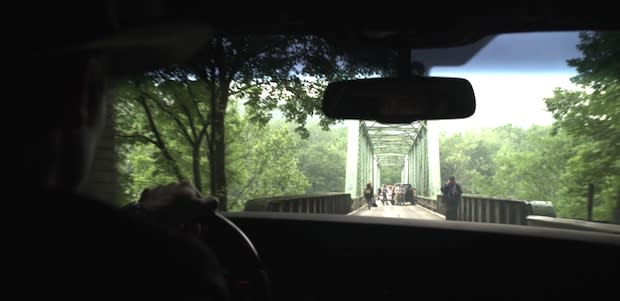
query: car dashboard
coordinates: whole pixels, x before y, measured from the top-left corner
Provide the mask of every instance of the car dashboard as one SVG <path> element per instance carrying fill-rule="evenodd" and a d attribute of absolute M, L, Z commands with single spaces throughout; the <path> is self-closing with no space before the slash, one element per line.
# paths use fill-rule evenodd
<path fill-rule="evenodd" d="M 272 300 L 411 300 L 421 297 L 425 299 L 438 297 L 481 298 L 520 298 L 570 296 L 577 292 L 587 292 L 589 296 L 617 294 L 613 285 L 620 267 L 620 235 L 522 226 L 440 221 L 400 220 L 380 218 L 327 215 L 301 215 L 281 213 L 243 213 L 224 213 L 225 217 L 241 229 L 256 249 L 268 277 Z"/>

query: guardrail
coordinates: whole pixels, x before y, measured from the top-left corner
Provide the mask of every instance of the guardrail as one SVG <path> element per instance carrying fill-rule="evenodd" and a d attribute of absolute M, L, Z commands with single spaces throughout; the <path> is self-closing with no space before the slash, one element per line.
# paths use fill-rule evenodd
<path fill-rule="evenodd" d="M 551 202 L 543 201 L 532 201 L 518 200 L 477 195 L 463 194 L 457 212 L 457 220 L 462 221 L 483 222 L 490 223 L 509 224 L 528 225 L 527 218 L 530 215 L 535 215 L 552 217 L 556 216 Z M 438 195 L 436 199 L 422 196 L 418 196 L 418 204 L 442 214 L 445 214 L 445 207 L 442 200 L 442 195 Z"/>
<path fill-rule="evenodd" d="M 324 193 L 320 194 L 313 194 L 286 196 L 254 199 L 247 201 L 244 211 L 257 211 L 280 212 L 291 212 L 317 214 L 346 214 L 357 208 L 352 208 L 359 202 L 354 202 L 351 198 L 350 194 L 340 193 Z"/>
<path fill-rule="evenodd" d="M 417 200 L 417 204 L 434 211 L 442 214 L 446 213 L 444 212 L 446 211 L 439 207 L 440 206 L 438 200 L 433 198 L 417 195 L 419 196 L 416 196 Z"/>
<path fill-rule="evenodd" d="M 536 226 L 556 228 L 578 230 L 601 232 L 607 233 L 620 234 L 620 225 L 604 223 L 600 222 L 593 222 L 582 220 L 574 219 L 558 218 L 542 216 L 531 215 L 527 217 L 527 224 L 532 226 Z"/>
<path fill-rule="evenodd" d="M 541 201 L 530 201 L 499 198 L 477 195 L 463 194 L 457 212 L 457 220 L 464 221 L 525 225 L 537 223 L 542 225 L 543 221 L 534 221 L 528 220 L 528 216 L 536 216 L 555 217 L 555 212 L 551 202 Z M 322 194 L 313 194 L 286 196 L 254 199 L 247 202 L 244 211 L 289 212 L 319 214 L 346 214 L 366 204 L 363 198 L 352 200 L 350 194 L 338 193 L 324 193 Z M 417 203 L 438 213 L 445 214 L 445 207 L 442 200 L 442 195 L 438 195 L 436 199 L 423 196 L 417 196 Z M 552 223 L 548 219 L 547 224 Z"/>

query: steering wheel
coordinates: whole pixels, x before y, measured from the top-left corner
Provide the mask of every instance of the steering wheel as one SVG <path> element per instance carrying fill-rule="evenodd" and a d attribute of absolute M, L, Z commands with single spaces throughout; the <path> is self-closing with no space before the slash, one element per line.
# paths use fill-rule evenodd
<path fill-rule="evenodd" d="M 155 212 L 146 210 L 138 204 L 134 204 L 125 207 L 124 209 L 139 216 L 161 224 L 167 225 L 173 228 L 178 228 L 182 225 L 199 225 L 199 233 L 192 233 L 209 246 L 215 253 L 222 269 L 231 294 L 231 301 L 244 300 L 267 301 L 271 300 L 271 288 L 267 273 L 256 249 L 248 237 L 232 222 L 212 208 L 207 209 L 193 205 L 174 206 L 162 207 Z M 187 211 L 193 212 L 188 216 Z"/>
<path fill-rule="evenodd" d="M 216 254 L 223 268 L 231 292 L 232 300 L 247 300 L 266 301 L 271 300 L 271 293 L 270 284 L 267 273 L 256 249 L 245 233 L 229 220 L 217 212 L 213 212 L 211 216 L 204 217 L 199 221 L 202 226 L 201 238 Z"/>

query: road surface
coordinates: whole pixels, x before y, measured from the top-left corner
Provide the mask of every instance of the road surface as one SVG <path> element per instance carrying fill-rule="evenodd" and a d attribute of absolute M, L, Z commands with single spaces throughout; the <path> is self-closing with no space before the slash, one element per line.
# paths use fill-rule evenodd
<path fill-rule="evenodd" d="M 407 203 L 407 205 L 382 205 L 380 201 L 377 202 L 378 207 L 373 207 L 369 210 L 367 206 L 364 206 L 352 213 L 351 215 L 364 216 L 386 217 L 397 218 L 424 219 L 429 220 L 446 220 L 443 216 L 429 210 L 419 205 L 412 206 Z"/>

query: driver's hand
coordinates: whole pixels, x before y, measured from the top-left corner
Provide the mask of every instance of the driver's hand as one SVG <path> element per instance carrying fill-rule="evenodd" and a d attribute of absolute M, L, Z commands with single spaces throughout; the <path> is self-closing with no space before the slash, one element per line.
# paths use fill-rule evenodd
<path fill-rule="evenodd" d="M 213 212 L 217 207 L 217 199 L 213 197 L 204 197 L 193 185 L 188 182 L 181 182 L 179 183 L 172 183 L 144 190 L 138 202 L 143 209 L 160 222 L 167 224 L 182 225 L 194 223 L 199 218 Z"/>
<path fill-rule="evenodd" d="M 188 182 L 181 182 L 158 186 L 151 188 L 145 189 L 142 193 L 138 202 L 145 213 L 156 221 L 169 227 L 178 229 L 182 231 L 199 237 L 206 229 L 206 224 L 201 223 L 201 218 L 213 214 L 217 206 L 217 199 L 213 197 L 204 197 L 193 185 Z M 207 248 L 203 250 L 201 256 L 204 266 L 200 267 L 201 262 L 197 262 L 197 266 L 196 270 L 200 272 L 200 277 L 195 280 L 202 285 L 206 285 L 205 290 L 200 292 L 207 295 L 216 296 L 214 300 L 230 300 L 229 291 L 219 263 L 210 249 Z M 180 292 L 181 296 L 185 292 Z"/>
<path fill-rule="evenodd" d="M 179 183 L 171 183 L 166 185 L 162 185 L 152 188 L 148 188 L 143 191 L 138 202 L 147 210 L 154 210 L 175 204 L 181 202 L 185 202 L 189 201 L 203 204 L 207 206 L 212 205 L 217 205 L 217 200 L 213 198 L 206 199 L 193 185 L 188 182 L 181 182 Z"/>

